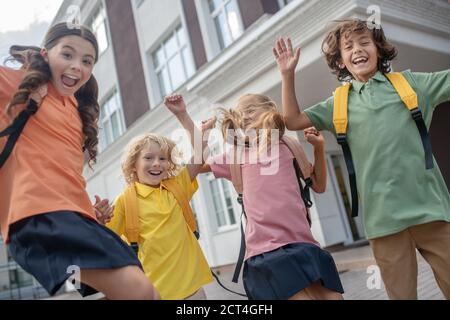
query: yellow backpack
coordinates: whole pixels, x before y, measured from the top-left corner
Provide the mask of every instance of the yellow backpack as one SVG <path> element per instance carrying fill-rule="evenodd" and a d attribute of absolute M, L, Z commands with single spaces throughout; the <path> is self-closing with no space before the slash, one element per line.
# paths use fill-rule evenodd
<path fill-rule="evenodd" d="M 338 144 L 342 147 L 347 168 L 349 174 L 349 178 L 352 197 L 352 216 L 355 217 L 358 215 L 358 196 L 357 192 L 355 171 L 351 153 L 347 139 L 348 117 L 348 99 L 349 91 L 351 87 L 351 83 L 338 87 L 334 96 L 333 122 L 336 132 Z M 426 170 L 434 168 L 432 148 L 427 129 L 424 121 L 423 116 L 418 104 L 418 98 L 416 93 L 412 88 L 402 73 L 391 73 L 385 75 L 391 83 L 406 106 L 409 109 L 419 131 L 425 153 Z"/>
<path fill-rule="evenodd" d="M 132 184 L 125 190 L 124 195 L 125 219 L 125 235 L 131 246 L 137 255 L 139 248 L 138 244 L 139 236 L 139 219 L 137 198 L 136 185 Z M 181 208 L 186 222 L 198 240 L 199 236 L 197 223 L 189 203 L 188 197 L 180 185 L 175 178 L 171 178 L 162 181 L 161 184 L 163 188 L 173 194 Z"/>

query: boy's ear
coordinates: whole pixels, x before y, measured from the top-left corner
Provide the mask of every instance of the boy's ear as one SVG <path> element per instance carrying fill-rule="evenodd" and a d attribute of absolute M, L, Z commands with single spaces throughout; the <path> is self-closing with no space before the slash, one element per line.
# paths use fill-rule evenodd
<path fill-rule="evenodd" d="M 46 48 L 42 48 L 40 52 L 40 53 L 44 60 L 48 63 L 49 61 L 48 56 L 48 52 Z"/>

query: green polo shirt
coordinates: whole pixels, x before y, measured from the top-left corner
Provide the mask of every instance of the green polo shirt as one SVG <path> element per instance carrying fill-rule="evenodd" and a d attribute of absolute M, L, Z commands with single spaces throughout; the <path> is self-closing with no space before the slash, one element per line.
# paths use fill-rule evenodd
<path fill-rule="evenodd" d="M 365 230 L 368 238 L 371 239 L 397 233 L 409 227 L 435 221 L 450 221 L 450 195 L 436 161 L 433 169 L 426 171 L 424 152 L 419 132 L 408 110 L 391 84 L 383 74 L 378 72 L 366 83 L 353 81 L 349 95 L 348 116 L 348 140 L 355 166 L 359 196 L 362 207 Z M 435 73 L 413 73 L 406 70 L 403 74 L 419 96 L 419 104 L 428 130 L 431 123 L 433 112 L 440 103 L 450 100 L 450 69 Z M 313 106 L 305 111 L 310 120 L 318 130 L 327 130 L 335 134 L 333 123 L 333 96 L 326 100 Z M 447 141 L 450 137 L 440 137 Z"/>

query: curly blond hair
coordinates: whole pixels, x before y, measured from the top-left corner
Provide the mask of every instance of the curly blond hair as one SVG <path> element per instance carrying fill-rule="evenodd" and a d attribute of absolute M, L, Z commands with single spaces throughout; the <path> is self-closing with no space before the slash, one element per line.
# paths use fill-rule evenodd
<path fill-rule="evenodd" d="M 135 137 L 127 146 L 122 161 L 122 173 L 125 180 L 128 185 L 139 182 L 136 172 L 136 165 L 139 155 L 144 148 L 153 142 L 159 145 L 163 153 L 167 154 L 169 165 L 167 172 L 169 178 L 176 176 L 179 172 L 182 166 L 175 161 L 175 158 L 181 159 L 182 154 L 176 146 L 175 142 L 161 135 L 152 133 L 148 133 Z"/>

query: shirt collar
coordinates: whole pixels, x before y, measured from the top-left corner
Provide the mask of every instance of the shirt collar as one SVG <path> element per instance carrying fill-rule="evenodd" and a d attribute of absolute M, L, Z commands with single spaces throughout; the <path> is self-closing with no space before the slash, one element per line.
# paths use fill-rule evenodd
<path fill-rule="evenodd" d="M 352 80 L 352 88 L 359 93 L 361 93 L 361 91 L 366 84 L 367 83 L 361 82 L 356 80 Z M 368 83 L 373 80 L 380 82 L 386 82 L 387 80 L 385 76 L 380 71 L 376 71 L 378 72 L 367 82 Z"/>
<path fill-rule="evenodd" d="M 136 182 L 135 184 L 137 193 L 141 196 L 141 197 L 146 198 L 152 193 L 157 190 L 159 190 L 159 188 L 157 188 L 146 185 Z"/>
<path fill-rule="evenodd" d="M 49 82 L 48 85 L 48 94 L 53 96 L 56 99 L 61 102 L 65 105 L 71 104 L 72 106 L 76 108 L 78 107 L 78 103 L 76 99 L 73 95 L 69 96 L 65 96 L 65 97 L 60 94 L 51 82 Z"/>

